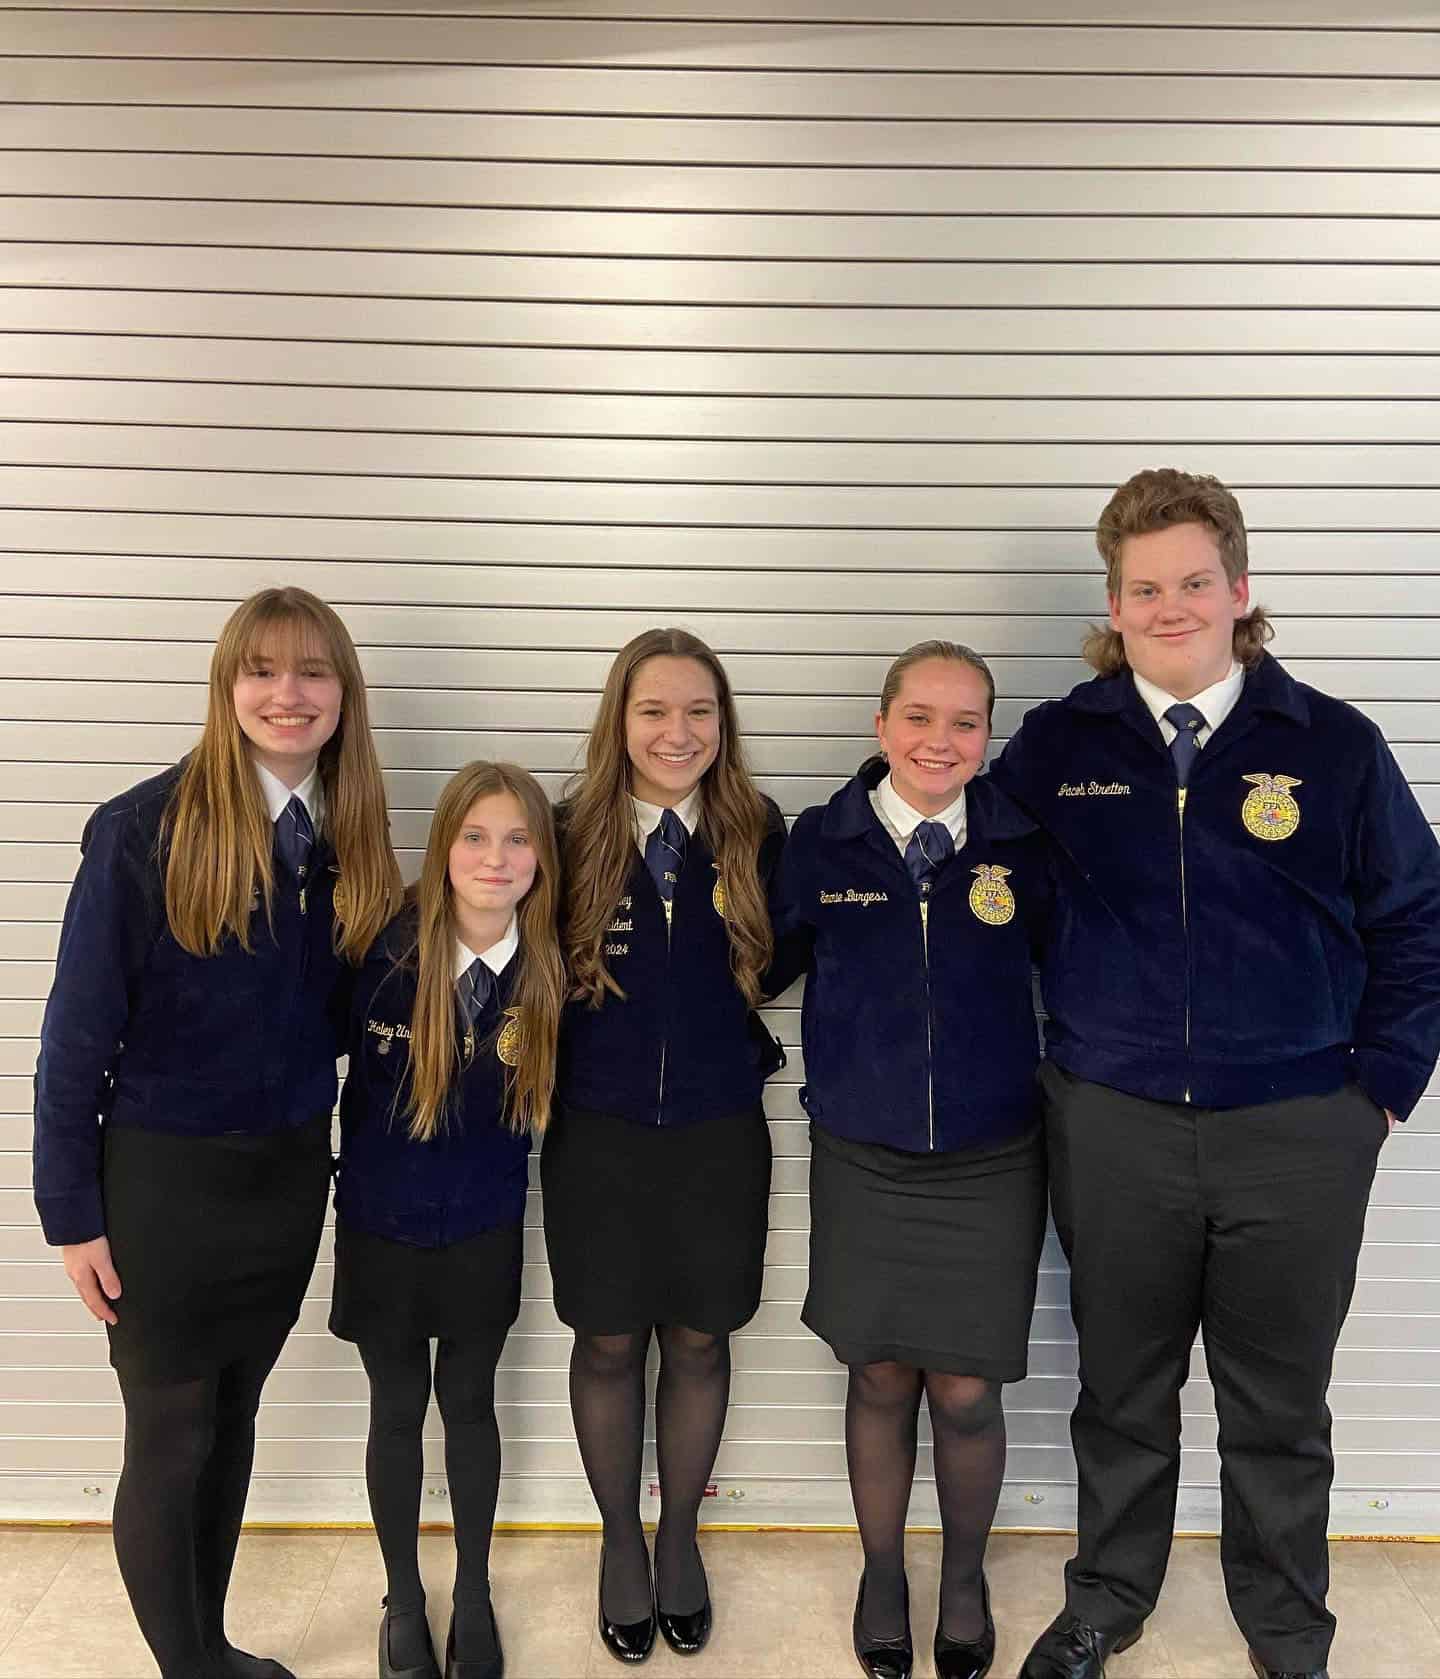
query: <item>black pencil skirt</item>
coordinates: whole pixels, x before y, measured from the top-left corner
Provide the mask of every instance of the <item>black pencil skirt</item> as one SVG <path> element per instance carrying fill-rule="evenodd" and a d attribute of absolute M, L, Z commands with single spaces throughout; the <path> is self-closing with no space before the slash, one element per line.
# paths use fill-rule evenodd
<path fill-rule="evenodd" d="M 1046 1210 L 1046 1172 L 1041 1128 L 1001 1144 L 937 1154 L 918 1154 L 839 1138 L 812 1124 L 810 1281 L 801 1319 L 848 1365 L 893 1361 L 939 1372 L 1010 1382 L 1024 1377 Z"/>
<path fill-rule="evenodd" d="M 630 1333 L 660 1324 L 681 1325 L 712 1335 L 727 1334 L 747 1323 L 759 1306 L 763 1276 L 772 1147 L 762 1107 L 748 1112 L 687 1126 L 653 1126 L 575 1108 L 552 1115 L 541 1154 L 544 1223 L 556 1312 L 564 1323 L 588 1335 Z"/>
<path fill-rule="evenodd" d="M 318 1247 L 331 1180 L 330 1116 L 326 1114 L 285 1133 L 194 1136 L 107 1125 L 103 1135 L 103 1193 L 107 1236 L 123 1292 L 114 1306 L 119 1322 L 108 1327 L 111 1365 L 135 1383 L 160 1384 L 194 1380 L 283 1341 L 297 1319 Z"/>

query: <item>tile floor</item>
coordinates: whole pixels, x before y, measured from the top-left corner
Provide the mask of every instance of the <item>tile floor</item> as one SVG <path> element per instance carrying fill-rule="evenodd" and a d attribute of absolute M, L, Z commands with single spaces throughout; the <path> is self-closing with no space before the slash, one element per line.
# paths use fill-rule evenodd
<path fill-rule="evenodd" d="M 853 1534 L 715 1533 L 703 1542 L 717 1608 L 715 1634 L 702 1656 L 682 1661 L 659 1645 L 645 1672 L 713 1679 L 851 1679 L 858 1672 L 848 1642 L 859 1547 Z M 369 1533 L 248 1533 L 242 1541 L 232 1594 L 231 1635 L 240 1645 L 284 1660 L 300 1679 L 371 1679 L 375 1672 L 375 1634 L 382 1577 L 376 1544 Z M 107 1532 L 0 1529 L 0 1679 L 154 1679 L 155 1671 L 128 1611 Z M 492 1573 L 509 1679 L 617 1679 L 619 1670 L 595 1637 L 593 1596 L 599 1539 L 593 1535 L 501 1534 L 495 1542 Z M 1440 1679 L 1440 1544 L 1350 1543 L 1332 1547 L 1332 1603 L 1341 1621 L 1330 1668 L 1332 1679 Z M 1249 1679 L 1244 1647 L 1226 1612 L 1214 1541 L 1182 1539 L 1175 1547 L 1164 1597 L 1139 1646 L 1110 1662 L 1110 1679 Z M 1057 1608 L 1060 1569 L 1071 1548 L 1067 1538 L 997 1535 L 988 1565 L 999 1632 L 995 1679 L 1012 1679 L 1028 1644 Z M 911 1539 L 910 1570 L 919 1676 L 931 1673 L 928 1651 L 938 1580 L 938 1538 L 921 1534 Z M 442 1638 L 452 1550 L 447 1536 L 425 1535 L 421 1550 L 438 1646 Z"/>

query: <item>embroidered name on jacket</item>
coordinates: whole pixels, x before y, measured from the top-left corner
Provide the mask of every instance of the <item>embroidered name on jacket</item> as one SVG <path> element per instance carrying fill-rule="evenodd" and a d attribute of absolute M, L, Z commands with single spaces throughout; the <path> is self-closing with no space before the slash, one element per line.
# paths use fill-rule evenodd
<path fill-rule="evenodd" d="M 411 1027 L 406 1023 L 387 1023 L 369 1017 L 366 1024 L 366 1031 L 380 1039 L 376 1049 L 380 1055 L 389 1054 L 394 1039 L 409 1040 L 412 1036 Z"/>
<path fill-rule="evenodd" d="M 851 888 L 843 891 L 828 892 L 822 889 L 819 894 L 819 901 L 822 905 L 839 904 L 857 904 L 864 907 L 874 903 L 888 902 L 888 893 L 882 890 L 869 890 L 863 891 Z"/>
<path fill-rule="evenodd" d="M 1131 794 L 1131 785 L 1117 782 L 1102 783 L 1092 780 L 1087 783 L 1061 783 L 1057 789 L 1057 797 L 1127 796 Z"/>

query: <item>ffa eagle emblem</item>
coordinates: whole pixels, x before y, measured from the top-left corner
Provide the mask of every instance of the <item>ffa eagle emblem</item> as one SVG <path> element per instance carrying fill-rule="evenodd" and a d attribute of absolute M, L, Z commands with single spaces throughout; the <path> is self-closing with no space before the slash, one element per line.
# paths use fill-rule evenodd
<path fill-rule="evenodd" d="M 1262 840 L 1271 841 L 1283 840 L 1294 834 L 1300 823 L 1301 809 L 1289 790 L 1302 784 L 1297 778 L 1281 774 L 1256 773 L 1244 775 L 1242 779 L 1253 787 L 1244 800 L 1241 812 L 1242 822 L 1249 833 Z"/>
<path fill-rule="evenodd" d="M 723 881 L 718 874 L 719 864 L 714 865 L 717 872 L 717 877 L 712 890 L 712 902 L 715 912 L 723 919 L 726 913 L 726 899 Z"/>
<path fill-rule="evenodd" d="M 969 906 L 977 918 L 988 925 L 997 926 L 1005 925 L 1013 919 L 1016 911 L 1016 901 L 1012 890 L 1006 883 L 1006 877 L 1013 871 L 1001 865 L 982 864 L 971 871 L 977 876 L 969 892 Z"/>
<path fill-rule="evenodd" d="M 510 1067 L 518 1065 L 522 1049 L 522 1032 L 519 1020 L 520 1011 L 516 1008 L 507 1008 L 504 1012 L 506 1017 L 505 1022 L 498 1035 L 495 1048 L 497 1056 L 501 1062 Z"/>

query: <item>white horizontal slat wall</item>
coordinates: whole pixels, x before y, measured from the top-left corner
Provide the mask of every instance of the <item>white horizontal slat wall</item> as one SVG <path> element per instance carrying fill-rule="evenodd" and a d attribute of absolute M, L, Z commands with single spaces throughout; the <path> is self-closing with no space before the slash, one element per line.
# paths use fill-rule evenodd
<path fill-rule="evenodd" d="M 613 649 L 651 622 L 686 622 L 727 658 L 762 779 L 789 815 L 826 796 L 866 750 L 874 695 L 890 655 L 924 634 L 949 633 L 994 655 L 1002 740 L 1030 705 L 1079 679 L 1078 638 L 1104 603 L 1089 531 L 1110 487 L 1141 465 L 1174 462 L 1221 474 L 1239 490 L 1252 526 L 1257 591 L 1281 621 L 1277 649 L 1297 674 L 1358 703 L 1386 730 L 1432 821 L 1440 824 L 1439 408 L 1440 34 L 1432 0 L 720 0 L 359 0 L 0 7 L 0 1330 L 0 1515 L 104 1515 L 119 1462 L 120 1416 L 103 1349 L 39 1236 L 28 1191 L 29 1077 L 78 835 L 91 806 L 184 752 L 202 715 L 209 641 L 237 599 L 270 582 L 298 581 L 336 603 L 362 646 L 404 865 L 412 873 L 446 774 L 477 754 L 517 757 L 557 790 L 573 766 Z M 1440 1084 L 1387 1147 L 1336 1377 L 1337 1531 L 1440 1532 Z M 777 1155 L 764 1306 L 736 1343 L 734 1405 L 717 1473 L 720 1512 L 733 1520 L 846 1520 L 841 1370 L 801 1325 L 807 1214 L 797 1008 L 770 1011 L 792 1060 L 767 1097 Z M 253 1516 L 362 1517 L 363 1381 L 350 1348 L 325 1334 L 330 1242 L 262 1413 Z M 499 1384 L 507 1469 L 502 1518 L 588 1518 L 536 1208 L 531 1208 L 523 1307 Z M 1075 1509 L 1065 1423 L 1077 1379 L 1063 1263 L 1052 1241 L 1045 1253 L 1028 1380 L 1009 1393 L 1012 1449 L 1001 1522 L 1065 1526 Z M 1215 1419 L 1199 1351 L 1185 1406 L 1182 1526 L 1216 1525 Z M 926 1454 L 914 1517 L 935 1515 Z"/>

